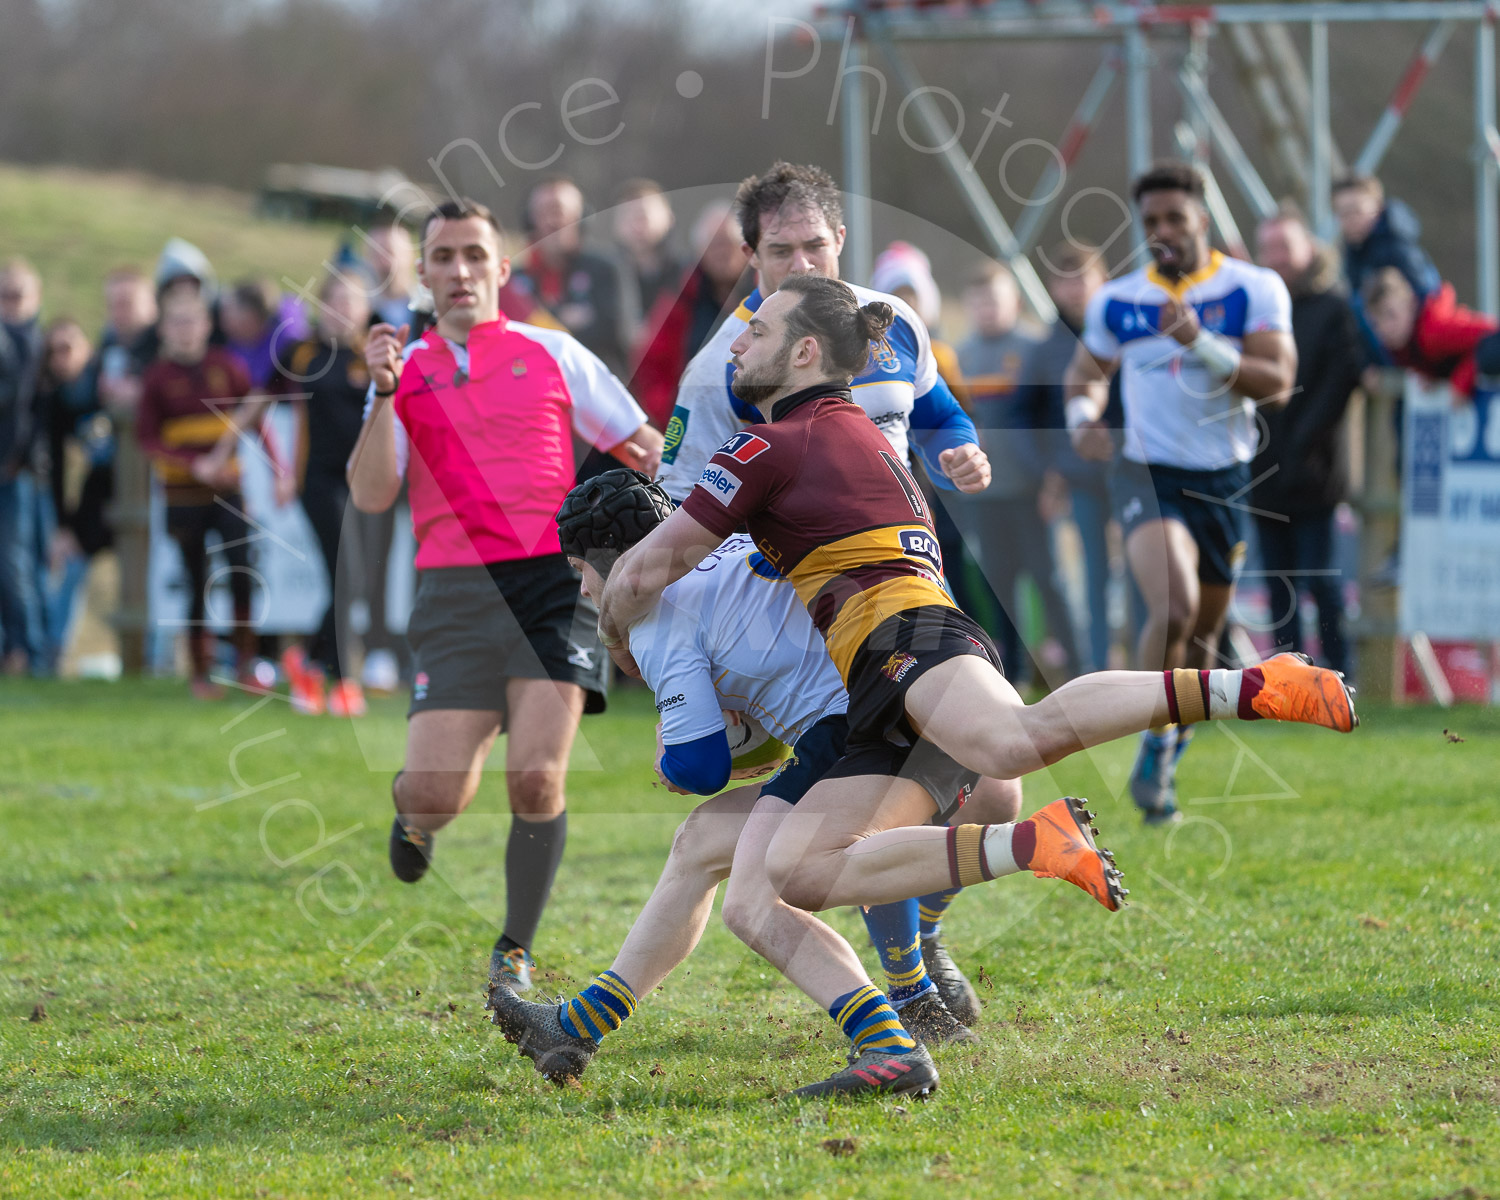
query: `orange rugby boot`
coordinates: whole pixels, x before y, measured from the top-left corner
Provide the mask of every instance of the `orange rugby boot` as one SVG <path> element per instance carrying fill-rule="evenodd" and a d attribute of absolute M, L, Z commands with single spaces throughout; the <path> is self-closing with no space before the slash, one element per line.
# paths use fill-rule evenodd
<path fill-rule="evenodd" d="M 1256 714 L 1264 718 L 1318 725 L 1347 733 L 1359 724 L 1353 701 L 1353 689 L 1346 684 L 1341 673 L 1314 665 L 1305 654 L 1282 653 L 1245 672 L 1248 684 L 1254 671 L 1259 671 L 1262 682 L 1259 690 L 1249 697 L 1250 706 Z"/>
<path fill-rule="evenodd" d="M 1129 891 L 1122 886 L 1122 873 L 1116 866 L 1111 851 L 1098 847 L 1094 839 L 1097 832 L 1090 826 L 1094 818 L 1080 798 L 1064 797 L 1051 803 L 1031 816 L 1036 840 L 1029 867 L 1033 874 L 1045 878 L 1060 878 L 1078 886 L 1111 911 L 1120 910 Z"/>

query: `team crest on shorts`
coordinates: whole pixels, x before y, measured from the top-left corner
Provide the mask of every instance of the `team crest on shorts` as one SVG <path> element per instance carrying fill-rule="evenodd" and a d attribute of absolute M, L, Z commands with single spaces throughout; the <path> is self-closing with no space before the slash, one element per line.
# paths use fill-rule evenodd
<path fill-rule="evenodd" d="M 892 654 L 881 670 L 884 675 L 894 682 L 900 683 L 913 667 L 917 665 L 917 659 L 909 654 L 898 652 Z"/>
<path fill-rule="evenodd" d="M 426 699 L 429 687 L 429 675 L 424 671 L 416 674 L 413 681 L 413 701 L 421 701 Z"/>

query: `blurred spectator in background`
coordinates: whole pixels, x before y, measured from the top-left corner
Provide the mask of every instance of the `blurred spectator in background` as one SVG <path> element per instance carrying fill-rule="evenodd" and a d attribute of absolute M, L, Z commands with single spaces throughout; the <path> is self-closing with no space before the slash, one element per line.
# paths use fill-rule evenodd
<path fill-rule="evenodd" d="M 1392 267 L 1403 275 L 1414 294 L 1421 298 L 1438 289 L 1442 280 L 1436 268 L 1419 243 L 1421 228 L 1419 220 L 1408 206 L 1398 199 L 1387 199 L 1381 181 L 1369 176 L 1348 176 L 1333 183 L 1330 201 L 1339 225 L 1343 249 L 1343 269 L 1352 304 L 1374 363 L 1389 364 L 1385 350 L 1365 315 L 1361 296 L 1365 282 L 1379 271 Z"/>
<path fill-rule="evenodd" d="M 656 182 L 646 179 L 631 179 L 622 185 L 616 196 L 612 227 L 613 238 L 621 253 L 624 270 L 634 283 L 638 300 L 637 312 L 650 313 L 664 289 L 676 284 L 686 267 L 672 252 L 668 239 L 674 224 L 674 216 L 670 203 Z"/>
<path fill-rule="evenodd" d="M 313 335 L 293 348 L 277 385 L 279 392 L 294 397 L 300 417 L 303 468 L 300 494 L 303 507 L 316 536 L 327 571 L 330 597 L 319 627 L 306 646 L 291 647 L 281 656 L 295 710 L 309 715 L 360 716 L 367 710 L 363 694 L 345 659 L 351 648 L 350 607 L 363 600 L 371 617 L 366 649 L 385 627 L 385 572 L 384 546 L 373 562 L 360 536 L 362 515 L 350 505 L 345 469 L 361 430 L 369 376 L 363 352 L 371 311 L 366 292 L 336 276 L 329 276 L 320 288 L 317 325 Z"/>
<path fill-rule="evenodd" d="M 1419 243 L 1421 234 L 1420 222 L 1410 208 L 1399 199 L 1387 199 L 1380 181 L 1370 176 L 1348 176 L 1333 184 L 1331 200 L 1342 238 L 1344 274 L 1351 289 L 1358 290 L 1370 275 L 1384 268 L 1395 268 L 1405 277 L 1415 293 L 1423 296 L 1439 287 L 1440 279 L 1437 269 Z"/>
<path fill-rule="evenodd" d="M 1066 432 L 1063 375 L 1077 348 L 1088 300 L 1107 277 L 1102 251 L 1090 245 L 1066 241 L 1044 255 L 1043 278 L 1059 317 L 1024 364 L 1017 410 L 1038 415 L 1038 453 L 1048 466 L 1040 497 L 1042 518 L 1051 523 L 1070 509 L 1080 537 L 1084 572 L 1084 605 L 1075 622 L 1082 635 L 1078 644 L 1087 655 L 1086 671 L 1109 669 L 1108 589 L 1110 574 L 1107 529 L 1112 513 L 1108 492 L 1108 464 L 1080 458 Z"/>
<path fill-rule="evenodd" d="M 986 491 L 960 501 L 954 514 L 970 545 L 977 546 L 984 577 L 1000 604 L 993 632 L 1012 680 L 1056 686 L 1062 679 L 1046 679 L 1038 654 L 1025 647 L 1018 623 L 1022 615 L 1017 590 L 1022 577 L 1030 577 L 1040 596 L 1047 634 L 1056 641 L 1062 674 L 1067 678 L 1077 673 L 1079 660 L 1070 616 L 1057 581 L 1056 563 L 1042 495 L 1045 471 L 1036 431 L 1045 427 L 1046 414 L 1035 407 L 1039 396 L 1018 389 L 1024 364 L 1035 349 L 1036 339 L 1019 327 L 1020 294 L 1012 272 L 1005 265 L 991 261 L 970 275 L 962 297 L 972 333 L 958 348 L 958 358 L 971 399 L 974 422 L 991 463 L 994 480 Z"/>
<path fill-rule="evenodd" d="M 1496 319 L 1458 305 L 1452 285 L 1445 282 L 1422 297 L 1416 293 L 1401 270 L 1388 266 L 1367 277 L 1360 292 L 1371 328 L 1394 365 L 1414 370 L 1434 380 L 1449 382 L 1458 397 L 1472 397 L 1477 375 L 1475 352 L 1481 342 L 1498 328 Z"/>
<path fill-rule="evenodd" d="M 526 227 L 532 243 L 513 262 L 512 278 L 502 293 L 502 310 L 515 319 L 536 323 L 538 305 L 604 362 L 615 376 L 625 377 L 630 341 L 639 310 L 633 278 L 627 278 L 611 258 L 583 249 L 584 200 L 580 189 L 567 177 L 553 177 L 537 183 L 527 198 Z"/>
<path fill-rule="evenodd" d="M 91 371 L 97 390 L 99 403 L 112 413 L 133 414 L 139 400 L 141 375 L 146 365 L 156 357 L 159 343 L 156 325 L 158 313 L 156 294 L 151 280 L 137 267 L 119 267 L 106 276 L 104 287 L 106 322 Z"/>
<path fill-rule="evenodd" d="M 207 301 L 198 288 L 178 287 L 166 290 L 159 323 L 161 355 L 145 370 L 135 432 L 142 448 L 150 458 L 166 492 L 166 530 L 180 548 L 190 587 L 187 621 L 194 697 L 210 700 L 222 692 L 210 679 L 215 640 L 206 620 L 206 590 L 208 579 L 207 533 L 216 532 L 229 565 L 228 582 L 233 602 L 234 639 L 241 674 L 250 670 L 257 635 L 252 623 L 249 535 L 240 488 L 236 447 L 239 428 L 257 428 L 259 414 L 241 403 L 251 392 L 250 378 L 241 360 L 225 348 L 210 346 L 211 321 Z"/>
<path fill-rule="evenodd" d="M 201 295 L 211 312 L 218 299 L 218 283 L 216 273 L 206 255 L 196 245 L 174 236 L 168 240 L 157 261 L 154 275 L 158 306 L 164 301 L 169 293 L 184 290 Z"/>
<path fill-rule="evenodd" d="M 294 297 L 283 307 L 281 291 L 267 279 L 248 279 L 238 282 L 221 296 L 218 315 L 226 346 L 245 366 L 253 390 L 263 390 L 276 378 L 279 366 L 295 343 L 307 334 L 307 326 Z"/>
<path fill-rule="evenodd" d="M 3 670 L 8 674 L 45 672 L 44 630 L 40 584 L 52 528 L 50 493 L 47 487 L 45 423 L 37 410 L 38 378 L 44 351 L 39 319 L 41 300 L 40 277 L 30 263 L 16 257 L 0 266 L 0 624 L 3 628 Z"/>
<path fill-rule="evenodd" d="M 1264 435 L 1251 471 L 1255 480 L 1251 493 L 1262 563 L 1275 606 L 1284 582 L 1290 610 L 1290 641 L 1293 651 L 1305 652 L 1298 599 L 1305 590 L 1316 602 L 1322 657 L 1332 669 L 1347 672 L 1350 667 L 1344 631 L 1343 583 L 1334 562 L 1335 507 L 1346 498 L 1349 484 L 1349 439 L 1344 420 L 1350 395 L 1359 382 L 1364 355 L 1356 318 L 1343 292 L 1336 250 L 1317 242 L 1298 211 L 1285 204 L 1276 215 L 1262 222 L 1257 230 L 1257 262 L 1280 275 L 1290 291 L 1292 331 L 1298 354 L 1295 390 L 1287 406 L 1261 409 Z M 1282 643 L 1282 624 L 1277 624 L 1277 641 Z"/>
<path fill-rule="evenodd" d="M 942 297 L 932 272 L 930 260 L 920 248 L 903 241 L 893 241 L 876 259 L 873 265 L 869 285 L 870 289 L 896 295 L 909 304 L 931 334 L 935 333 L 942 317 Z M 961 383 L 962 375 L 956 353 L 952 347 L 934 337 L 932 349 L 939 373 L 952 389 L 956 379 Z"/>
<path fill-rule="evenodd" d="M 678 383 L 689 360 L 749 292 L 751 285 L 740 227 L 727 201 L 707 205 L 694 224 L 691 238 L 697 264 L 688 270 L 675 294 L 670 291 L 660 296 L 650 313 L 639 345 L 631 383 L 632 391 L 654 426 L 666 432 L 675 401 Z"/>
<path fill-rule="evenodd" d="M 390 324 L 398 328 L 404 324 L 413 325 L 412 301 L 417 285 L 415 269 L 416 251 L 411 233 L 394 215 L 385 214 L 375 219 L 360 240 L 364 248 L 365 263 L 371 282 L 372 291 L 369 298 L 372 320 Z"/>
<path fill-rule="evenodd" d="M 92 554 L 109 541 L 103 510 L 108 501 L 107 477 L 102 490 L 97 464 L 101 439 L 112 457 L 112 427 L 108 417 L 98 411 L 97 390 L 91 368 L 92 345 L 80 324 L 69 317 L 52 321 L 45 334 L 43 364 L 38 377 L 39 411 L 46 416 L 50 494 L 55 530 L 42 569 L 46 579 L 42 591 L 45 670 L 54 674 L 67 642 L 77 599 Z"/>

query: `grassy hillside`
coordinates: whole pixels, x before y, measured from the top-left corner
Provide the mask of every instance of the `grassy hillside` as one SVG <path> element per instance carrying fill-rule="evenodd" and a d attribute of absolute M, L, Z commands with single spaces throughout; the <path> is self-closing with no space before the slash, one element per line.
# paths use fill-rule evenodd
<path fill-rule="evenodd" d="M 166 239 L 178 235 L 198 245 L 212 261 L 222 281 L 231 281 L 249 275 L 266 275 L 285 285 L 284 276 L 301 284 L 316 277 L 344 231 L 335 226 L 314 226 L 268 221 L 252 214 L 252 196 L 223 189 L 166 182 L 135 174 L 100 173 L 60 167 L 37 168 L 0 163 L 0 258 L 18 254 L 31 260 L 43 276 L 45 317 L 73 315 L 94 335 L 103 321 L 102 277 L 112 268 L 130 263 L 151 271 Z"/>

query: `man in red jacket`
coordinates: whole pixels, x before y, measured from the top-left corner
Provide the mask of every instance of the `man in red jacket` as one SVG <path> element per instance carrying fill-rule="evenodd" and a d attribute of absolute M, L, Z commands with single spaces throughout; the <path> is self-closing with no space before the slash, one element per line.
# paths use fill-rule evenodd
<path fill-rule="evenodd" d="M 1423 298 L 1419 298 L 1404 275 L 1397 268 L 1384 268 L 1368 279 L 1360 290 L 1371 326 L 1383 346 L 1390 352 L 1394 363 L 1434 379 L 1450 381 L 1456 396 L 1472 398 L 1477 372 L 1475 352 L 1480 342 L 1500 327 L 1496 319 L 1458 305 L 1452 285 L 1446 282 Z"/>
<path fill-rule="evenodd" d="M 665 431 L 675 403 L 679 381 L 689 361 L 751 288 L 744 272 L 748 262 L 738 221 L 726 202 L 706 206 L 693 227 L 693 246 L 699 258 L 675 291 L 665 291 L 652 308 L 636 350 L 631 390 L 655 427 Z"/>

